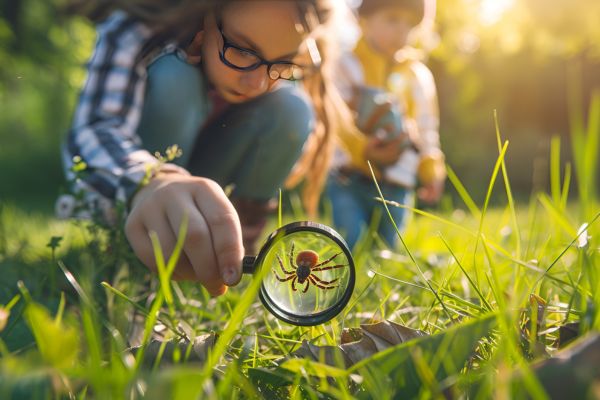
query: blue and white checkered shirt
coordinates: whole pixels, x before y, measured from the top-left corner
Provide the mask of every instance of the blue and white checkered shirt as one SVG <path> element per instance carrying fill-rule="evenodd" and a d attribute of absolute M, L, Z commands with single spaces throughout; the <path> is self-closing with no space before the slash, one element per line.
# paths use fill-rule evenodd
<path fill-rule="evenodd" d="M 145 55 L 145 46 L 153 33 L 147 26 L 131 18 L 122 12 L 115 12 L 96 29 L 98 35 L 95 50 L 89 62 L 87 79 L 81 93 L 71 129 L 64 145 L 62 155 L 67 177 L 71 181 L 75 181 L 75 175 L 72 170 L 74 157 L 79 156 L 87 166 L 86 170 L 76 182 L 74 190 L 84 192 L 86 201 L 92 203 L 100 199 L 103 203 L 119 201 L 127 203 L 138 188 L 151 166 L 157 164 L 157 159 L 141 146 L 141 141 L 136 131 L 140 120 L 146 83 L 147 67 L 156 57 L 169 51 L 177 51 L 175 45 L 170 45 L 153 54 Z"/>

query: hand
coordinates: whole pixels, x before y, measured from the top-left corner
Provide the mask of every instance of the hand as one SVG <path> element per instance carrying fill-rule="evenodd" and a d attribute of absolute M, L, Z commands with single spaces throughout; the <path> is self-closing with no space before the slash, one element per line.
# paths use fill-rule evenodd
<path fill-rule="evenodd" d="M 402 110 L 395 96 L 381 89 L 364 86 L 354 87 L 354 97 L 351 102 L 350 106 L 356 113 L 356 126 L 364 133 L 368 135 L 380 135 L 388 139 L 396 136 L 400 134 L 404 131 Z"/>
<path fill-rule="evenodd" d="M 417 190 L 417 195 L 419 199 L 427 204 L 434 204 L 438 202 L 444 190 L 444 181 L 432 181 L 431 183 L 425 184 Z"/>
<path fill-rule="evenodd" d="M 178 173 L 160 173 L 135 195 L 132 201 L 132 208 L 125 225 L 126 235 L 136 255 L 148 268 L 155 272 L 157 268 L 149 232 L 155 232 L 159 240 L 165 259 L 170 256 L 175 246 L 180 226 L 184 218 L 188 218 L 188 227 L 181 255 L 173 275 L 174 279 L 199 281 L 214 297 L 226 292 L 226 285 L 231 286 L 237 284 L 241 277 L 241 265 L 244 252 L 239 218 L 235 209 L 219 185 L 212 180 Z"/>
<path fill-rule="evenodd" d="M 402 144 L 406 139 L 404 135 L 400 135 L 390 140 L 383 140 L 373 136 L 368 139 L 364 152 L 364 158 L 379 167 L 385 167 L 394 164 L 399 158 L 403 150 Z"/>
<path fill-rule="evenodd" d="M 197 33 L 194 37 L 192 41 L 185 50 L 187 57 L 187 62 L 191 64 L 199 64 L 201 61 L 201 51 L 202 47 L 203 31 Z"/>

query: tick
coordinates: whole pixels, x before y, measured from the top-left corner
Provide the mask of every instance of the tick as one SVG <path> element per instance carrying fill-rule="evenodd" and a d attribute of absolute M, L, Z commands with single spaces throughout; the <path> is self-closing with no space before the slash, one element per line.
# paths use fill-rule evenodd
<path fill-rule="evenodd" d="M 278 254 L 277 257 L 280 268 L 284 274 L 284 278 L 275 273 L 276 278 L 281 282 L 291 281 L 291 286 L 293 291 L 297 291 L 296 284 L 306 284 L 301 292 L 306 293 L 311 283 L 319 288 L 328 290 L 336 288 L 335 282 L 339 281 L 339 277 L 328 281 L 317 277 L 314 272 L 336 269 L 346 267 L 348 264 L 335 264 L 334 261 L 341 253 L 341 251 L 323 262 L 319 262 L 319 257 L 318 253 L 312 250 L 301 250 L 295 257 L 294 253 L 294 243 L 292 243 L 288 256 L 290 265 L 293 269 L 289 270 L 285 267 L 282 259 Z"/>

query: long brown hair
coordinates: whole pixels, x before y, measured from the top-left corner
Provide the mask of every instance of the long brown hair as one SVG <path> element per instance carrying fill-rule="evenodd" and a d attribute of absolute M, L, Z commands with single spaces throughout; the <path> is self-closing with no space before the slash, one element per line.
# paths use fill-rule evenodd
<path fill-rule="evenodd" d="M 320 69 L 320 73 L 311 76 L 304 81 L 304 86 L 311 99 L 317 118 L 316 127 L 305 145 L 303 154 L 286 180 L 286 187 L 292 187 L 304 180 L 302 190 L 302 201 L 309 216 L 314 217 L 317 212 L 319 199 L 327 178 L 328 171 L 335 147 L 337 132 L 342 129 L 350 133 L 360 135 L 353 122 L 351 113 L 334 85 L 333 73 L 338 54 L 336 52 L 338 36 L 336 30 L 339 22 L 343 4 L 334 0 L 299 0 L 310 7 L 305 11 L 308 19 L 312 8 L 317 15 L 319 26 L 314 28 L 317 45 L 321 54 L 322 63 Z"/>
<path fill-rule="evenodd" d="M 286 180 L 286 188 L 294 187 L 303 181 L 302 198 L 304 206 L 311 217 L 316 215 L 319 199 L 324 186 L 334 149 L 337 130 L 355 131 L 350 112 L 335 87 L 332 79 L 333 67 L 336 58 L 335 49 L 337 14 L 342 6 L 341 1 L 331 0 L 296 0 L 303 26 L 314 35 L 321 57 L 321 66 L 318 73 L 312 75 L 303 82 L 304 87 L 311 98 L 317 120 L 316 127 L 305 145 L 303 153 Z M 142 21 L 153 29 L 155 36 L 151 41 L 151 45 L 158 45 L 167 40 L 183 40 L 202 29 L 201 22 L 206 13 L 225 6 L 229 3 L 241 0 L 69 0 L 67 12 L 86 16 L 94 22 L 100 21 L 117 9 L 121 9 L 133 17 Z"/>
<path fill-rule="evenodd" d="M 81 15 L 86 17 L 96 24 L 109 16 L 114 10 L 123 10 L 130 16 L 141 21 L 153 30 L 154 36 L 151 42 L 157 46 L 168 40 L 181 40 L 192 37 L 198 31 L 202 29 L 202 23 L 207 12 L 209 12 L 231 0 L 68 0 L 64 8 L 65 13 L 72 15 Z"/>

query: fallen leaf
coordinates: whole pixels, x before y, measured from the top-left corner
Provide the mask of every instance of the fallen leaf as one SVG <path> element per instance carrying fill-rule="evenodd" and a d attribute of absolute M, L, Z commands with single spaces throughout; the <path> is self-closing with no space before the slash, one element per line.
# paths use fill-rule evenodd
<path fill-rule="evenodd" d="M 295 357 L 308 358 L 316 361 L 331 365 L 339 365 L 341 360 L 346 368 L 360 361 L 386 349 L 416 338 L 422 337 L 427 335 L 425 332 L 409 328 L 399 324 L 387 320 L 373 324 L 361 324 L 360 329 L 356 328 L 343 329 L 341 336 L 341 344 L 338 346 L 318 346 L 310 343 L 304 340 L 299 348 L 291 355 Z"/>
<path fill-rule="evenodd" d="M 160 355 L 160 363 L 166 363 L 173 362 L 177 352 L 180 358 L 186 362 L 194 362 L 203 363 L 207 359 L 209 350 L 213 347 L 218 337 L 216 333 L 212 332 L 210 333 L 198 336 L 193 341 L 185 340 L 175 340 L 167 341 L 153 340 L 148 343 L 145 348 L 143 364 L 147 366 L 152 366 L 156 361 Z M 142 346 L 136 346 L 128 349 L 132 353 L 136 354 L 141 350 Z"/>
<path fill-rule="evenodd" d="M 592 391 L 600 384 L 600 333 L 594 332 L 580 338 L 565 348 L 559 351 L 552 357 L 532 364 L 532 369 L 542 385 L 551 398 L 591 398 Z M 521 373 L 517 372 L 516 386 L 521 380 Z"/>
<path fill-rule="evenodd" d="M 559 327 L 559 340 L 558 347 L 561 348 L 568 344 L 578 337 L 580 333 L 580 322 L 570 322 Z"/>
<path fill-rule="evenodd" d="M 542 298 L 532 292 L 529 297 L 529 303 L 527 308 L 522 312 L 520 325 L 521 335 L 521 345 L 526 355 L 531 359 L 542 357 L 549 357 L 549 352 L 546 350 L 545 337 L 546 326 L 547 302 Z M 531 330 L 535 326 L 535 331 Z M 535 325 L 532 324 L 534 320 Z"/>

